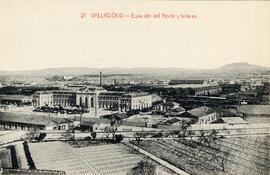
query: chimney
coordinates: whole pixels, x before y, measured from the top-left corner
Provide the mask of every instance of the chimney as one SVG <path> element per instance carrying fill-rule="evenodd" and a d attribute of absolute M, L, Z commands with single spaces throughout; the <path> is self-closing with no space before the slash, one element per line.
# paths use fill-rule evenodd
<path fill-rule="evenodd" d="M 102 87 L 102 71 L 100 71 L 100 87 Z"/>

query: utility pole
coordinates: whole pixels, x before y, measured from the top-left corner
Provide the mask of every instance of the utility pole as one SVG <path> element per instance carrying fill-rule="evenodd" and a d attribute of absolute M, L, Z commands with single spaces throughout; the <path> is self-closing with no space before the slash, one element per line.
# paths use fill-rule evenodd
<path fill-rule="evenodd" d="M 102 87 L 102 71 L 100 71 L 100 76 L 99 77 L 100 79 L 99 86 Z"/>
<path fill-rule="evenodd" d="M 81 127 L 82 117 L 83 111 L 83 107 L 80 107 L 81 111 L 80 109 L 80 125 Z"/>
<path fill-rule="evenodd" d="M 96 92 L 95 95 L 95 99 L 94 103 L 95 113 L 95 117 L 97 117 L 97 107 L 98 103 L 97 102 L 98 98 Z"/>

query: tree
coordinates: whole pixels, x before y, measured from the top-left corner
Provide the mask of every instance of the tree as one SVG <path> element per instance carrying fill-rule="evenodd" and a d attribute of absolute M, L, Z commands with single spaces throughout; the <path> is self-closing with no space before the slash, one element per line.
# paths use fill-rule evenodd
<path fill-rule="evenodd" d="M 134 136 L 135 140 L 136 139 L 138 146 L 140 143 L 141 139 L 144 135 L 143 131 L 142 131 L 138 133 L 135 133 Z"/>
<path fill-rule="evenodd" d="M 116 143 L 120 143 L 124 138 L 122 134 L 117 134 L 119 135 L 115 135 L 115 139 Z"/>
<path fill-rule="evenodd" d="M 184 141 L 187 134 L 187 129 L 189 125 L 185 122 L 182 122 L 181 126 L 180 124 L 180 130 L 179 137 L 181 137 Z"/>
<path fill-rule="evenodd" d="M 111 126 L 110 130 L 112 134 L 113 137 L 112 138 L 113 143 L 115 139 L 115 134 L 117 130 L 117 120 L 114 118 L 112 118 L 111 121 Z"/>
<path fill-rule="evenodd" d="M 33 131 L 27 132 L 25 136 L 25 140 L 29 142 L 30 142 L 36 137 L 37 133 L 37 131 L 35 130 Z"/>
<path fill-rule="evenodd" d="M 65 139 L 66 138 L 69 140 L 75 140 L 75 132 L 74 128 L 69 128 L 69 130 L 67 130 L 66 134 L 63 135 Z"/>
<path fill-rule="evenodd" d="M 202 130 L 200 132 L 199 139 L 199 143 L 202 144 L 207 144 L 207 146 L 212 147 L 211 145 L 214 143 L 216 142 L 214 141 L 218 138 L 217 137 L 218 132 L 214 129 L 209 132 L 208 133 Z"/>
<path fill-rule="evenodd" d="M 229 156 L 229 152 L 223 152 L 225 153 L 221 156 L 214 155 L 214 159 L 218 166 L 221 168 L 222 172 L 226 171 L 225 170 L 226 164 L 228 160 L 227 157 Z"/>
<path fill-rule="evenodd" d="M 187 132 L 187 136 L 191 139 L 189 140 L 192 140 L 192 138 L 195 134 L 195 131 L 190 130 Z"/>
<path fill-rule="evenodd" d="M 143 160 L 139 162 L 138 162 L 137 166 L 131 169 L 131 171 L 127 174 L 130 175 L 157 175 L 156 170 L 156 165 L 153 163 L 147 160 Z"/>
<path fill-rule="evenodd" d="M 96 138 L 96 134 L 97 136 L 96 132 L 92 132 L 91 135 L 92 139 L 95 140 Z"/>
<path fill-rule="evenodd" d="M 211 159 L 211 160 L 214 164 L 215 162 L 220 169 L 221 167 L 221 171 L 224 172 L 225 172 L 225 170 L 226 164 L 228 160 L 227 156 L 228 157 L 230 153 L 230 148 L 226 148 L 226 147 L 221 150 L 221 146 L 220 144 L 216 144 L 217 136 L 218 132 L 214 129 L 209 132 L 206 132 L 202 130 L 200 132 L 199 144 L 201 147 L 202 150 L 203 145 L 207 145 L 207 146 L 212 148 L 216 151 L 212 154 Z"/>
<path fill-rule="evenodd" d="M 111 126 L 106 126 L 104 129 L 105 135 L 106 133 L 106 138 L 109 138 L 110 134 L 112 134 L 112 140 L 114 143 L 115 139 L 115 134 L 117 130 L 117 124 L 116 123 Z"/>
<path fill-rule="evenodd" d="M 39 133 L 35 138 L 36 140 L 40 142 L 41 141 L 47 136 L 47 134 L 43 132 L 41 133 Z"/>
<path fill-rule="evenodd" d="M 107 126 L 104 128 L 104 131 L 107 139 L 108 137 L 109 139 L 109 136 L 111 132 L 111 127 Z"/>

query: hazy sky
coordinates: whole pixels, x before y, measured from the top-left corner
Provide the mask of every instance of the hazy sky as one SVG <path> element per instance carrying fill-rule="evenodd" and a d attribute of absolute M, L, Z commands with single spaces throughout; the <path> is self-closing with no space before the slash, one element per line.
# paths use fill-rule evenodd
<path fill-rule="evenodd" d="M 250 2 L 229 2 L 178 2 L 174 1 L 168 2 L 158 1 L 154 2 L 132 1 L 113 2 L 109 1 L 97 2 L 68 0 L 64 1 L 56 0 L 46 1 L 22 0 L 0 0 L 0 70 L 23 70 L 56 67 L 86 66 L 93 67 L 174 67 L 197 68 L 212 68 L 233 62 L 246 62 L 270 67 L 270 1 Z M 193 20 L 145 19 L 90 19 L 91 12 L 119 12 L 127 14 L 136 13 L 185 13 L 197 15 L 197 19 Z M 81 11 L 87 13 L 86 18 L 80 18 Z"/>

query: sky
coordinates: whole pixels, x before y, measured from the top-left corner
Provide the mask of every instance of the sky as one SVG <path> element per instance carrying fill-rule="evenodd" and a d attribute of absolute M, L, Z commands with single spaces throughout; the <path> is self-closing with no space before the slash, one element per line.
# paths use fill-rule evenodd
<path fill-rule="evenodd" d="M 192 68 L 214 68 L 226 64 L 236 62 L 245 62 L 270 67 L 270 1 L 227 1 L 223 2 L 213 1 L 209 2 L 181 1 L 113 1 L 62 0 L 37 0 L 0 0 L 0 70 L 27 70 L 58 67 L 75 67 L 79 66 L 103 68 L 108 67 L 169 67 Z M 91 13 L 98 13 L 115 12 L 130 15 L 143 14 L 147 13 L 151 15 L 162 13 L 173 14 L 183 14 L 196 15 L 197 19 L 167 19 L 161 18 L 141 19 L 128 17 L 123 19 L 91 19 Z M 81 18 L 81 13 L 86 13 L 86 18 Z"/>

